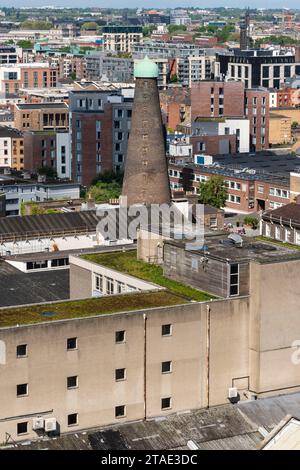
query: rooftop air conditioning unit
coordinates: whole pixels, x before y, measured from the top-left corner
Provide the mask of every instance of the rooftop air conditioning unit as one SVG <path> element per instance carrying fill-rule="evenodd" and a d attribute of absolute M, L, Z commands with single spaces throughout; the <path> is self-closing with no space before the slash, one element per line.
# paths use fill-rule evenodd
<path fill-rule="evenodd" d="M 44 429 L 44 418 L 42 417 L 34 417 L 32 421 L 32 429 L 36 431 L 36 430 L 40 430 Z"/>
<path fill-rule="evenodd" d="M 229 388 L 228 391 L 228 397 L 229 399 L 236 398 L 237 398 L 238 394 L 238 391 L 236 387 L 231 387 L 233 388 Z"/>
<path fill-rule="evenodd" d="M 46 419 L 45 420 L 45 431 L 47 432 L 51 432 L 56 431 L 57 427 L 57 423 L 56 418 L 48 418 Z"/>

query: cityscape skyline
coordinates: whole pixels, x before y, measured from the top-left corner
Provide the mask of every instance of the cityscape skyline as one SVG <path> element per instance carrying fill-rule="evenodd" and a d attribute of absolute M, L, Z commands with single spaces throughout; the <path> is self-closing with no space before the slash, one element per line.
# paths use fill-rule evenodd
<path fill-rule="evenodd" d="M 248 7 L 266 10 L 279 9 L 297 9 L 298 3 L 291 0 L 282 4 L 281 0 L 268 1 L 264 2 L 260 0 L 251 2 L 251 6 L 249 0 L 242 1 L 232 0 L 231 2 L 219 0 L 213 1 L 208 6 L 207 1 L 183 0 L 178 1 L 164 0 L 163 2 L 159 2 L 156 0 L 134 0 L 131 4 L 129 8 L 155 8 L 159 9 L 168 8 L 199 8 L 199 9 L 224 7 L 229 8 L 238 8 L 242 9 Z M 61 0 L 52 0 L 51 3 L 42 2 L 39 0 L 28 1 L 30 0 L 19 0 L 11 3 L 10 7 L 21 8 L 44 8 L 48 7 L 69 8 L 89 8 L 96 7 L 104 9 L 108 7 L 106 2 L 99 2 L 95 0 L 86 0 L 83 6 L 80 0 L 71 1 L 67 0 L 62 4 Z M 110 8 L 122 9 L 127 7 L 126 3 L 121 0 L 112 0 L 110 3 Z M 7 7 L 6 3 L 0 1 L 0 8 Z"/>

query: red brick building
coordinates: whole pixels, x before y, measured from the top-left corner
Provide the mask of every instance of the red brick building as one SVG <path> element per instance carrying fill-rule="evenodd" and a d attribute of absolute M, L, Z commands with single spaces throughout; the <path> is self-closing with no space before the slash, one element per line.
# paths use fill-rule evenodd
<path fill-rule="evenodd" d="M 229 82 L 207 81 L 202 81 L 197 83 L 193 83 L 191 89 L 191 117 L 193 122 L 198 117 L 244 117 L 244 98 L 245 88 L 243 82 L 233 81 Z"/>
<path fill-rule="evenodd" d="M 249 119 L 250 129 L 250 151 L 257 152 L 269 148 L 269 93 L 267 89 L 261 88 L 255 89 L 246 89 L 245 94 L 245 116 Z"/>

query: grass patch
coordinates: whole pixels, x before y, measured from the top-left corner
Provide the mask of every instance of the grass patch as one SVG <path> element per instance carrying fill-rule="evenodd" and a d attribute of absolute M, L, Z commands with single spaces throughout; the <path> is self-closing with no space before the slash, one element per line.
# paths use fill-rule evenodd
<path fill-rule="evenodd" d="M 27 307 L 11 308 L 0 309 L 0 327 L 47 322 L 73 318 L 78 318 L 97 315 L 115 313 L 143 309 L 176 305 L 187 303 L 186 299 L 167 291 L 159 291 L 148 293 L 135 293 L 116 296 L 110 296 L 77 301 L 68 301 L 51 304 L 36 305 Z M 42 312 L 53 312 L 52 316 L 44 316 Z"/>
<path fill-rule="evenodd" d="M 256 239 L 259 240 L 270 243 L 280 246 L 284 248 L 288 248 L 296 250 L 300 250 L 300 246 L 276 240 L 262 236 L 257 236 Z"/>
<path fill-rule="evenodd" d="M 174 294 L 181 295 L 191 300 L 200 301 L 204 301 L 212 299 L 217 297 L 210 294 L 173 280 L 169 279 L 164 276 L 162 267 L 142 261 L 137 259 L 137 254 L 136 250 L 119 253 L 112 252 L 106 253 L 82 255 L 81 258 L 107 267 L 159 285 L 167 289 Z"/>

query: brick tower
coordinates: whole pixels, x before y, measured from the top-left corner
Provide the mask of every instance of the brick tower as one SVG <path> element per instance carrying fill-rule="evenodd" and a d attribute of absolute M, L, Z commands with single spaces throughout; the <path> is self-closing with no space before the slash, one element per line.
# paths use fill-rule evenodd
<path fill-rule="evenodd" d="M 130 132 L 122 193 L 122 197 L 127 196 L 127 205 L 140 204 L 155 204 L 170 203 L 171 199 L 164 138 L 163 127 L 157 83 L 158 71 L 157 65 L 146 57 L 138 63 L 134 70 L 134 74 L 136 79 L 135 92 Z"/>

